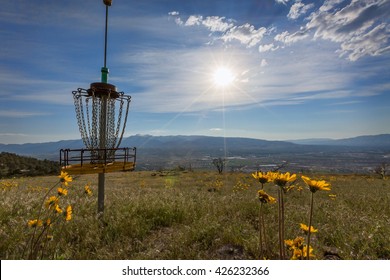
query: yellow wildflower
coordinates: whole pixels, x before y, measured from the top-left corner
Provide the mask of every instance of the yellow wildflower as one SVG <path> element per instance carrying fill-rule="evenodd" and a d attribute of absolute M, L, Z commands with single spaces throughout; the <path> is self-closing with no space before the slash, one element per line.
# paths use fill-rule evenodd
<path fill-rule="evenodd" d="M 260 202 L 265 203 L 276 203 L 276 199 L 273 197 L 269 195 L 264 191 L 263 190 L 259 190 L 258 193 L 258 197 L 260 201 Z"/>
<path fill-rule="evenodd" d="M 293 252 L 293 256 L 292 254 L 291 260 L 303 260 L 307 258 L 307 246 L 303 246 L 303 248 L 301 249 L 294 247 Z M 309 250 L 310 257 L 315 257 L 315 256 L 313 253 L 312 255 L 313 249 L 310 245 Z"/>
<path fill-rule="evenodd" d="M 57 189 L 57 192 L 59 196 L 66 196 L 68 194 L 68 190 L 64 188 L 61 188 L 61 187 Z"/>
<path fill-rule="evenodd" d="M 50 209 L 57 206 L 59 201 L 58 197 L 55 196 L 51 196 L 50 198 L 46 200 L 45 204 L 46 208 Z"/>
<path fill-rule="evenodd" d="M 285 243 L 287 247 L 292 253 L 291 260 L 303 260 L 307 258 L 307 245 L 304 244 L 304 239 L 301 237 L 297 237 L 296 239 L 292 240 L 285 240 Z M 310 257 L 315 257 L 315 256 L 313 253 L 312 255 L 313 249 L 310 245 L 309 250 Z"/>
<path fill-rule="evenodd" d="M 323 180 L 320 181 L 312 180 L 308 177 L 304 176 L 301 176 L 301 177 L 308 186 L 311 192 L 314 193 L 319 190 L 330 191 L 330 189 L 331 191 L 330 184 Z"/>
<path fill-rule="evenodd" d="M 262 171 L 258 171 L 254 173 L 252 173 L 252 175 L 255 179 L 260 180 L 258 181 L 262 184 L 264 184 L 270 181 L 271 179 L 269 175 L 270 174 L 269 172 L 265 173 L 261 172 Z"/>
<path fill-rule="evenodd" d="M 303 249 L 303 258 L 305 258 L 306 260 L 307 256 L 307 246 L 304 246 Z M 313 255 L 312 253 L 314 249 L 310 246 L 309 247 L 309 256 L 311 257 L 315 257 L 314 253 Z"/>
<path fill-rule="evenodd" d="M 33 220 L 29 220 L 28 222 L 28 226 L 31 227 L 38 227 L 43 225 L 43 224 L 42 220 L 35 219 Z"/>
<path fill-rule="evenodd" d="M 90 188 L 89 189 L 89 185 L 85 185 L 84 189 L 84 193 L 89 196 L 93 195 L 92 194 L 92 192 Z"/>
<path fill-rule="evenodd" d="M 287 247 L 292 253 L 291 260 L 302 260 L 307 258 L 307 245 L 304 244 L 304 238 L 302 237 L 297 237 L 293 240 L 285 240 L 285 243 Z M 313 250 L 313 249 L 310 245 L 309 250 L 310 257 L 314 257 L 316 256 L 312 254 Z"/>
<path fill-rule="evenodd" d="M 72 209 L 71 205 L 69 205 L 66 207 L 66 211 L 64 213 L 65 219 L 66 221 L 70 221 L 72 218 Z"/>
<path fill-rule="evenodd" d="M 302 249 L 297 248 L 293 247 L 295 248 L 292 248 L 293 252 L 293 254 L 291 258 L 291 260 L 297 260 L 302 259 Z"/>
<path fill-rule="evenodd" d="M 63 185 L 67 187 L 69 182 L 73 182 L 71 181 L 73 180 L 71 176 L 69 176 L 67 172 L 60 171 L 62 172 L 61 173 L 58 177 L 60 178 L 60 182 L 64 184 Z"/>
<path fill-rule="evenodd" d="M 285 240 L 284 242 L 288 248 L 289 248 L 293 247 L 294 241 L 290 239 L 289 240 Z"/>
<path fill-rule="evenodd" d="M 302 223 L 300 223 L 300 229 L 306 234 L 308 234 L 309 229 L 308 226 Z M 312 226 L 310 226 L 310 231 L 311 233 L 315 233 L 319 231 Z"/>
<path fill-rule="evenodd" d="M 296 174 L 292 174 L 292 175 L 288 172 L 284 173 L 275 173 L 274 176 L 273 180 L 275 184 L 281 187 L 284 187 L 287 183 L 292 182 L 294 182 L 296 179 Z"/>
<path fill-rule="evenodd" d="M 293 250 L 295 248 L 303 248 L 304 238 L 302 237 L 297 237 L 293 240 L 289 239 L 284 241 L 286 245 L 289 248 L 287 249 Z"/>
<path fill-rule="evenodd" d="M 60 205 L 56 204 L 54 210 L 55 213 L 59 213 L 58 214 L 63 212 L 63 210 L 58 206 Z"/>

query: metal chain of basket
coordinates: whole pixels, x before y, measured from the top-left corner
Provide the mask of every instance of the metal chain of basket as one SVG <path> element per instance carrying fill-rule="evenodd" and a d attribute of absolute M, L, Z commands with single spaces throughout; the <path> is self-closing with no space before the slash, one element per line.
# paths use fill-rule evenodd
<path fill-rule="evenodd" d="M 79 87 L 77 90 L 72 92 L 73 95 L 77 121 L 83 142 L 87 148 L 92 150 L 97 149 L 114 149 L 119 147 L 125 130 L 131 97 L 126 95 L 122 92 L 108 91 L 107 95 L 100 94 L 92 87 L 87 90 Z M 118 114 L 114 112 L 118 103 Z M 124 112 L 126 116 L 122 116 Z"/>

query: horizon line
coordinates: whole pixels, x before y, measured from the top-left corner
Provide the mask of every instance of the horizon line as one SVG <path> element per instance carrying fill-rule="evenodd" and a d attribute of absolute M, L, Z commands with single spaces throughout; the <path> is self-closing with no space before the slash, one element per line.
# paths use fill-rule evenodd
<path fill-rule="evenodd" d="M 309 137 L 307 138 L 282 140 L 278 139 L 269 139 L 249 137 L 239 136 L 226 136 L 204 135 L 192 134 L 188 135 L 184 134 L 160 135 L 145 134 L 137 133 L 138 134 L 131 135 L 123 138 L 122 140 L 127 138 L 139 136 L 144 137 L 202 137 L 225 138 L 236 138 L 249 139 L 265 141 L 278 141 L 283 142 L 302 141 L 306 141 L 327 140 L 334 141 L 350 139 L 361 137 L 370 137 L 379 136 L 390 135 L 390 133 L 385 133 L 361 135 L 339 138 Z M 82 141 L 82 137 L 77 139 L 66 139 L 56 140 L 44 142 L 36 142 L 16 143 L 18 144 L 12 143 L 0 143 L 0 145 L 20 145 L 39 144 L 56 143 L 64 141 Z"/>

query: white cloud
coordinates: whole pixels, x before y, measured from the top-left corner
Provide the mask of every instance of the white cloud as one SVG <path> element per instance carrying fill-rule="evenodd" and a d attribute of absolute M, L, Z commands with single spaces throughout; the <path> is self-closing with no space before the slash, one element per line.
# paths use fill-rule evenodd
<path fill-rule="evenodd" d="M 201 16 L 195 15 L 191 15 L 187 20 L 185 23 L 185 26 L 189 26 L 200 25 L 202 22 L 203 17 Z"/>
<path fill-rule="evenodd" d="M 268 65 L 268 61 L 267 63 L 266 59 L 262 59 L 260 65 L 262 67 L 264 67 Z"/>
<path fill-rule="evenodd" d="M 285 5 L 290 1 L 288 0 L 275 0 L 275 2 L 279 4 L 284 4 Z"/>
<path fill-rule="evenodd" d="M 288 45 L 310 37 L 317 39 L 328 40 L 339 44 L 340 48 L 338 51 L 341 57 L 347 57 L 350 61 L 355 61 L 365 56 L 375 56 L 390 52 L 390 24 L 388 18 L 388 13 L 390 9 L 390 0 L 353 0 L 348 3 L 342 0 L 329 0 L 324 2 L 320 8 L 309 15 L 307 24 L 295 32 L 284 31 L 278 34 L 274 38 L 275 41 Z M 292 6 L 288 15 L 289 19 L 296 19 L 313 7 L 311 4 L 305 5 L 300 1 L 296 1 Z M 268 50 L 266 45 L 258 50 L 263 51 Z"/>
<path fill-rule="evenodd" d="M 180 17 L 176 17 L 178 18 L 175 18 L 175 23 L 178 25 L 184 25 L 184 22 L 182 21 Z"/>
<path fill-rule="evenodd" d="M 287 16 L 288 18 L 293 20 L 297 19 L 301 16 L 307 13 L 308 10 L 314 7 L 314 4 L 304 4 L 300 1 L 298 1 L 292 5 L 289 12 Z"/>
<path fill-rule="evenodd" d="M 205 18 L 199 15 L 192 15 L 187 18 L 184 25 L 189 26 L 199 26 L 201 25 L 210 30 L 214 40 L 221 40 L 226 43 L 237 42 L 250 48 L 256 46 L 260 52 L 274 51 L 283 47 L 280 43 L 288 45 L 310 38 L 327 40 L 336 43 L 340 46 L 338 52 L 341 57 L 347 57 L 350 61 L 355 61 L 365 56 L 377 56 L 390 51 L 389 40 L 390 42 L 390 24 L 388 18 L 388 12 L 390 9 L 390 0 L 351 0 L 350 2 L 342 0 L 326 0 L 317 10 L 312 12 L 306 19 L 308 21 L 305 26 L 301 26 L 299 30 L 282 31 L 273 38 L 279 44 L 270 43 L 258 46 L 260 42 L 267 36 L 270 36 L 272 30 L 277 30 L 274 26 L 269 28 L 263 27 L 256 28 L 253 24 L 247 23 L 240 25 L 235 25 L 233 20 L 224 17 L 212 16 Z M 290 19 L 295 20 L 306 14 L 309 10 L 315 7 L 313 3 L 305 4 L 298 0 L 293 3 L 287 16 Z M 287 4 L 289 0 L 274 0 L 280 4 Z M 177 24 L 182 25 L 184 21 L 178 18 Z M 170 12 L 178 16 L 178 12 Z M 223 34 L 213 34 L 218 32 Z"/>
<path fill-rule="evenodd" d="M 223 41 L 228 42 L 235 40 L 239 41 L 240 43 L 245 45 L 248 47 L 252 47 L 258 44 L 262 39 L 265 34 L 266 34 L 267 30 L 265 27 L 261 27 L 257 29 L 252 25 L 248 23 L 245 24 L 240 26 L 235 26 L 228 30 L 221 38 Z"/>
<path fill-rule="evenodd" d="M 199 26 L 201 25 L 205 27 L 212 32 L 224 32 L 228 30 L 234 26 L 232 22 L 232 20 L 228 20 L 227 21 L 225 17 L 213 16 L 209 16 L 205 18 L 203 16 L 199 15 L 190 15 L 185 22 L 179 17 L 179 12 L 171 12 L 168 14 L 175 17 L 175 21 L 178 25 L 193 26 Z"/>
<path fill-rule="evenodd" d="M 390 51 L 389 45 L 390 33 L 390 26 L 388 18 L 388 13 L 390 9 L 390 1 L 386 0 L 362 0 L 358 1 L 354 0 L 348 4 L 341 8 L 339 7 L 340 1 L 327 1 L 321 6 L 319 10 L 311 14 L 309 18 L 310 19 L 305 28 L 308 31 L 314 30 L 314 39 L 323 39 L 332 41 L 340 44 L 340 51 L 341 56 L 348 55 L 348 60 L 355 61 L 362 57 L 367 55 L 374 56 Z"/>
<path fill-rule="evenodd" d="M 297 42 L 306 38 L 310 36 L 309 35 L 308 32 L 304 30 L 301 30 L 291 34 L 287 31 L 281 32 L 283 33 L 277 34 L 274 38 L 274 40 L 277 41 L 281 42 L 287 45 Z"/>
<path fill-rule="evenodd" d="M 275 46 L 272 42 L 271 44 L 261 45 L 259 46 L 259 50 L 260 54 L 261 52 L 274 51 L 278 49 L 279 47 L 280 46 Z"/>
<path fill-rule="evenodd" d="M 178 12 L 176 13 L 172 13 L 172 16 L 177 16 L 174 21 L 179 25 L 183 25 L 191 27 L 192 26 L 203 26 L 205 27 L 212 32 L 225 32 L 234 26 L 232 22 L 232 20 L 228 20 L 227 21 L 225 17 L 213 16 L 209 16 L 205 18 L 203 16 L 199 15 L 190 15 L 185 22 L 179 17 L 178 18 L 179 13 Z"/>
<path fill-rule="evenodd" d="M 175 23 L 178 25 L 184 25 L 184 23 L 179 16 L 181 14 L 177 11 L 172 11 L 168 13 L 169 16 L 174 18 Z"/>
<path fill-rule="evenodd" d="M 341 45 L 341 56 L 348 54 L 348 58 L 352 61 L 355 61 L 367 54 L 374 56 L 390 51 L 390 46 L 384 46 L 389 40 L 389 32 L 385 30 L 388 28 L 385 24 L 382 24 L 377 26 L 366 34 L 359 36 L 355 36 L 355 38 L 349 40 L 345 40 Z"/>
<path fill-rule="evenodd" d="M 339 4 L 343 2 L 345 0 L 325 0 L 321 7 L 319 8 L 319 12 L 327 12 L 334 8 Z"/>
<path fill-rule="evenodd" d="M 233 27 L 233 23 L 229 23 L 225 21 L 225 17 L 211 16 L 205 18 L 202 22 L 203 25 L 207 27 L 210 31 L 215 32 L 224 32 Z"/>
<path fill-rule="evenodd" d="M 168 13 L 168 15 L 173 16 L 178 16 L 179 14 L 179 12 L 177 11 L 172 11 Z"/>
<path fill-rule="evenodd" d="M 189 27 L 194 26 L 203 26 L 207 29 L 212 33 L 215 40 L 221 40 L 225 42 L 237 41 L 242 44 L 248 47 L 252 47 L 256 46 L 269 31 L 266 27 L 261 27 L 257 29 L 252 25 L 248 23 L 238 26 L 234 24 L 234 20 L 223 17 L 215 16 L 209 16 L 205 18 L 200 15 L 190 15 L 185 22 L 184 25 Z M 183 20 L 177 17 L 176 22 L 179 25 L 183 25 Z M 216 35 L 215 32 L 222 33 Z"/>
<path fill-rule="evenodd" d="M 7 118 L 27 118 L 31 117 L 40 116 L 50 115 L 49 113 L 41 112 L 22 111 L 8 110 L 4 110 L 0 111 L 0 117 Z"/>

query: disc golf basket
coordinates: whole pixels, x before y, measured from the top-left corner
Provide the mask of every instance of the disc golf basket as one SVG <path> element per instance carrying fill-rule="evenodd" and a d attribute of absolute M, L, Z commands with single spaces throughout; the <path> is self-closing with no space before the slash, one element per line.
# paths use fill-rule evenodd
<path fill-rule="evenodd" d="M 60 160 L 62 169 L 70 174 L 82 174 L 101 173 L 119 171 L 131 171 L 135 169 L 136 152 L 136 148 L 119 148 L 125 129 L 131 98 L 122 92 L 118 92 L 115 86 L 107 83 L 92 83 L 90 89 L 84 89 L 80 88 L 72 92 L 74 100 L 77 121 L 82 139 L 86 148 L 84 149 L 62 149 L 60 152 Z"/>
<path fill-rule="evenodd" d="M 116 86 L 108 83 L 108 75 L 109 71 L 106 65 L 107 41 L 108 11 L 108 7 L 112 5 L 112 0 L 103 0 L 106 7 L 105 42 L 104 55 L 104 67 L 101 68 L 101 82 L 97 82 L 91 83 L 89 89 L 78 88 L 77 90 L 72 92 L 73 96 L 77 120 L 80 132 L 85 148 L 77 149 L 60 149 L 60 163 L 62 170 L 72 175 L 98 173 L 98 212 L 102 213 L 104 209 L 104 191 L 105 173 L 109 172 L 126 171 L 131 171 L 135 169 L 136 153 L 136 148 L 121 148 L 119 147 L 124 134 L 131 98 L 123 92 L 118 92 Z"/>

